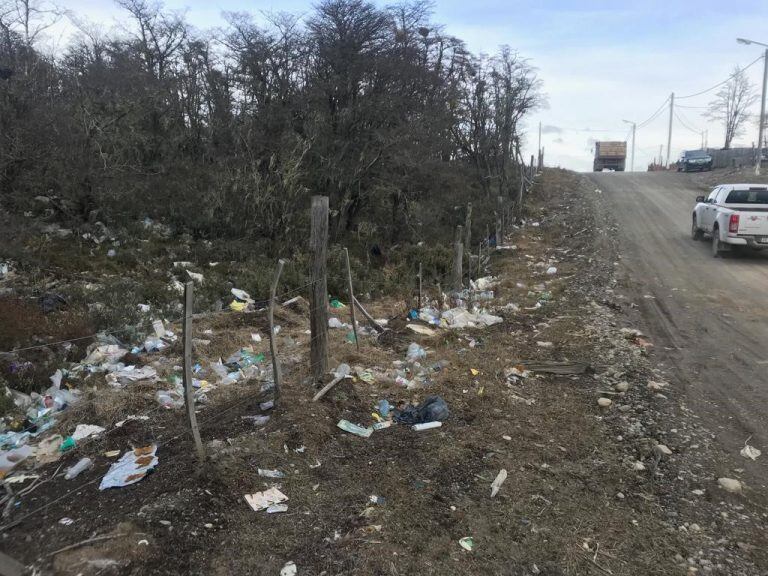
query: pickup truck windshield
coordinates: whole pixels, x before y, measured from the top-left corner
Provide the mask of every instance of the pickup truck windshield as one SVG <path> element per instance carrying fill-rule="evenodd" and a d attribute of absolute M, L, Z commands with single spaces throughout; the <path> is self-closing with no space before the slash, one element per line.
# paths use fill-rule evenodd
<path fill-rule="evenodd" d="M 708 158 L 709 156 L 706 152 L 702 151 L 687 151 L 684 153 L 684 157 L 688 159 L 703 158 Z"/>
<path fill-rule="evenodd" d="M 728 195 L 725 202 L 728 204 L 768 204 L 768 189 L 737 189 L 731 191 Z"/>

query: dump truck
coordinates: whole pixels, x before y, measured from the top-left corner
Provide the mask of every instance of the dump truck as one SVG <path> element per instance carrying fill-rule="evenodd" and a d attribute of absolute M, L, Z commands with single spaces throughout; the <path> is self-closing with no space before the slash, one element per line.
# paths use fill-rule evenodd
<path fill-rule="evenodd" d="M 625 165 L 627 148 L 626 141 L 604 141 L 595 143 L 595 156 L 593 166 L 594 172 L 599 172 L 604 170 L 625 171 Z"/>

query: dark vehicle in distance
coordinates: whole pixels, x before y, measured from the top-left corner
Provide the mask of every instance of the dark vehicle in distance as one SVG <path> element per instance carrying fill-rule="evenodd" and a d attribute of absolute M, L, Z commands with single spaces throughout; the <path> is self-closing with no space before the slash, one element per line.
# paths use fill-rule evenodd
<path fill-rule="evenodd" d="M 704 150 L 689 150 L 682 153 L 677 165 L 677 171 L 687 172 L 694 171 L 711 171 L 713 166 L 713 158 Z"/>

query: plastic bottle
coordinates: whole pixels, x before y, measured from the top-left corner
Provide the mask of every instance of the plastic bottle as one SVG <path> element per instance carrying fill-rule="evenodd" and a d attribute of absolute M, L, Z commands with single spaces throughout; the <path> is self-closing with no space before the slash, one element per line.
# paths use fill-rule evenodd
<path fill-rule="evenodd" d="M 84 471 L 88 470 L 93 467 L 93 463 L 91 459 L 87 457 L 84 457 L 75 464 L 68 469 L 65 475 L 65 479 L 70 480 L 74 478 Z"/>
<path fill-rule="evenodd" d="M 421 346 L 416 343 L 411 343 L 408 348 L 406 359 L 411 362 L 413 362 L 426 356 L 426 351 Z"/>

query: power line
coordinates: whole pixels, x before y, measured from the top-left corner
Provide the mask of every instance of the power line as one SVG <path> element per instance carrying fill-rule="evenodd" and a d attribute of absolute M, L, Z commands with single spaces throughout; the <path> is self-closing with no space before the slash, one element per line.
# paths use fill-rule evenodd
<path fill-rule="evenodd" d="M 724 80 L 705 90 L 692 94 L 684 96 L 676 97 L 676 99 L 685 99 L 690 98 L 704 94 L 713 90 L 724 84 L 725 84 L 739 74 L 745 71 L 763 58 L 763 55 L 761 55 L 754 60 L 743 68 L 732 74 Z"/>
<path fill-rule="evenodd" d="M 695 129 L 689 126 L 678 113 L 679 112 L 675 110 L 674 115 L 683 127 L 696 134 L 701 135 L 702 131 L 697 129 Z"/>
<path fill-rule="evenodd" d="M 669 101 L 669 97 L 668 96 L 661 105 L 650 117 L 643 121 L 637 124 L 637 128 L 641 128 L 645 126 L 654 120 L 664 109 Z"/>

